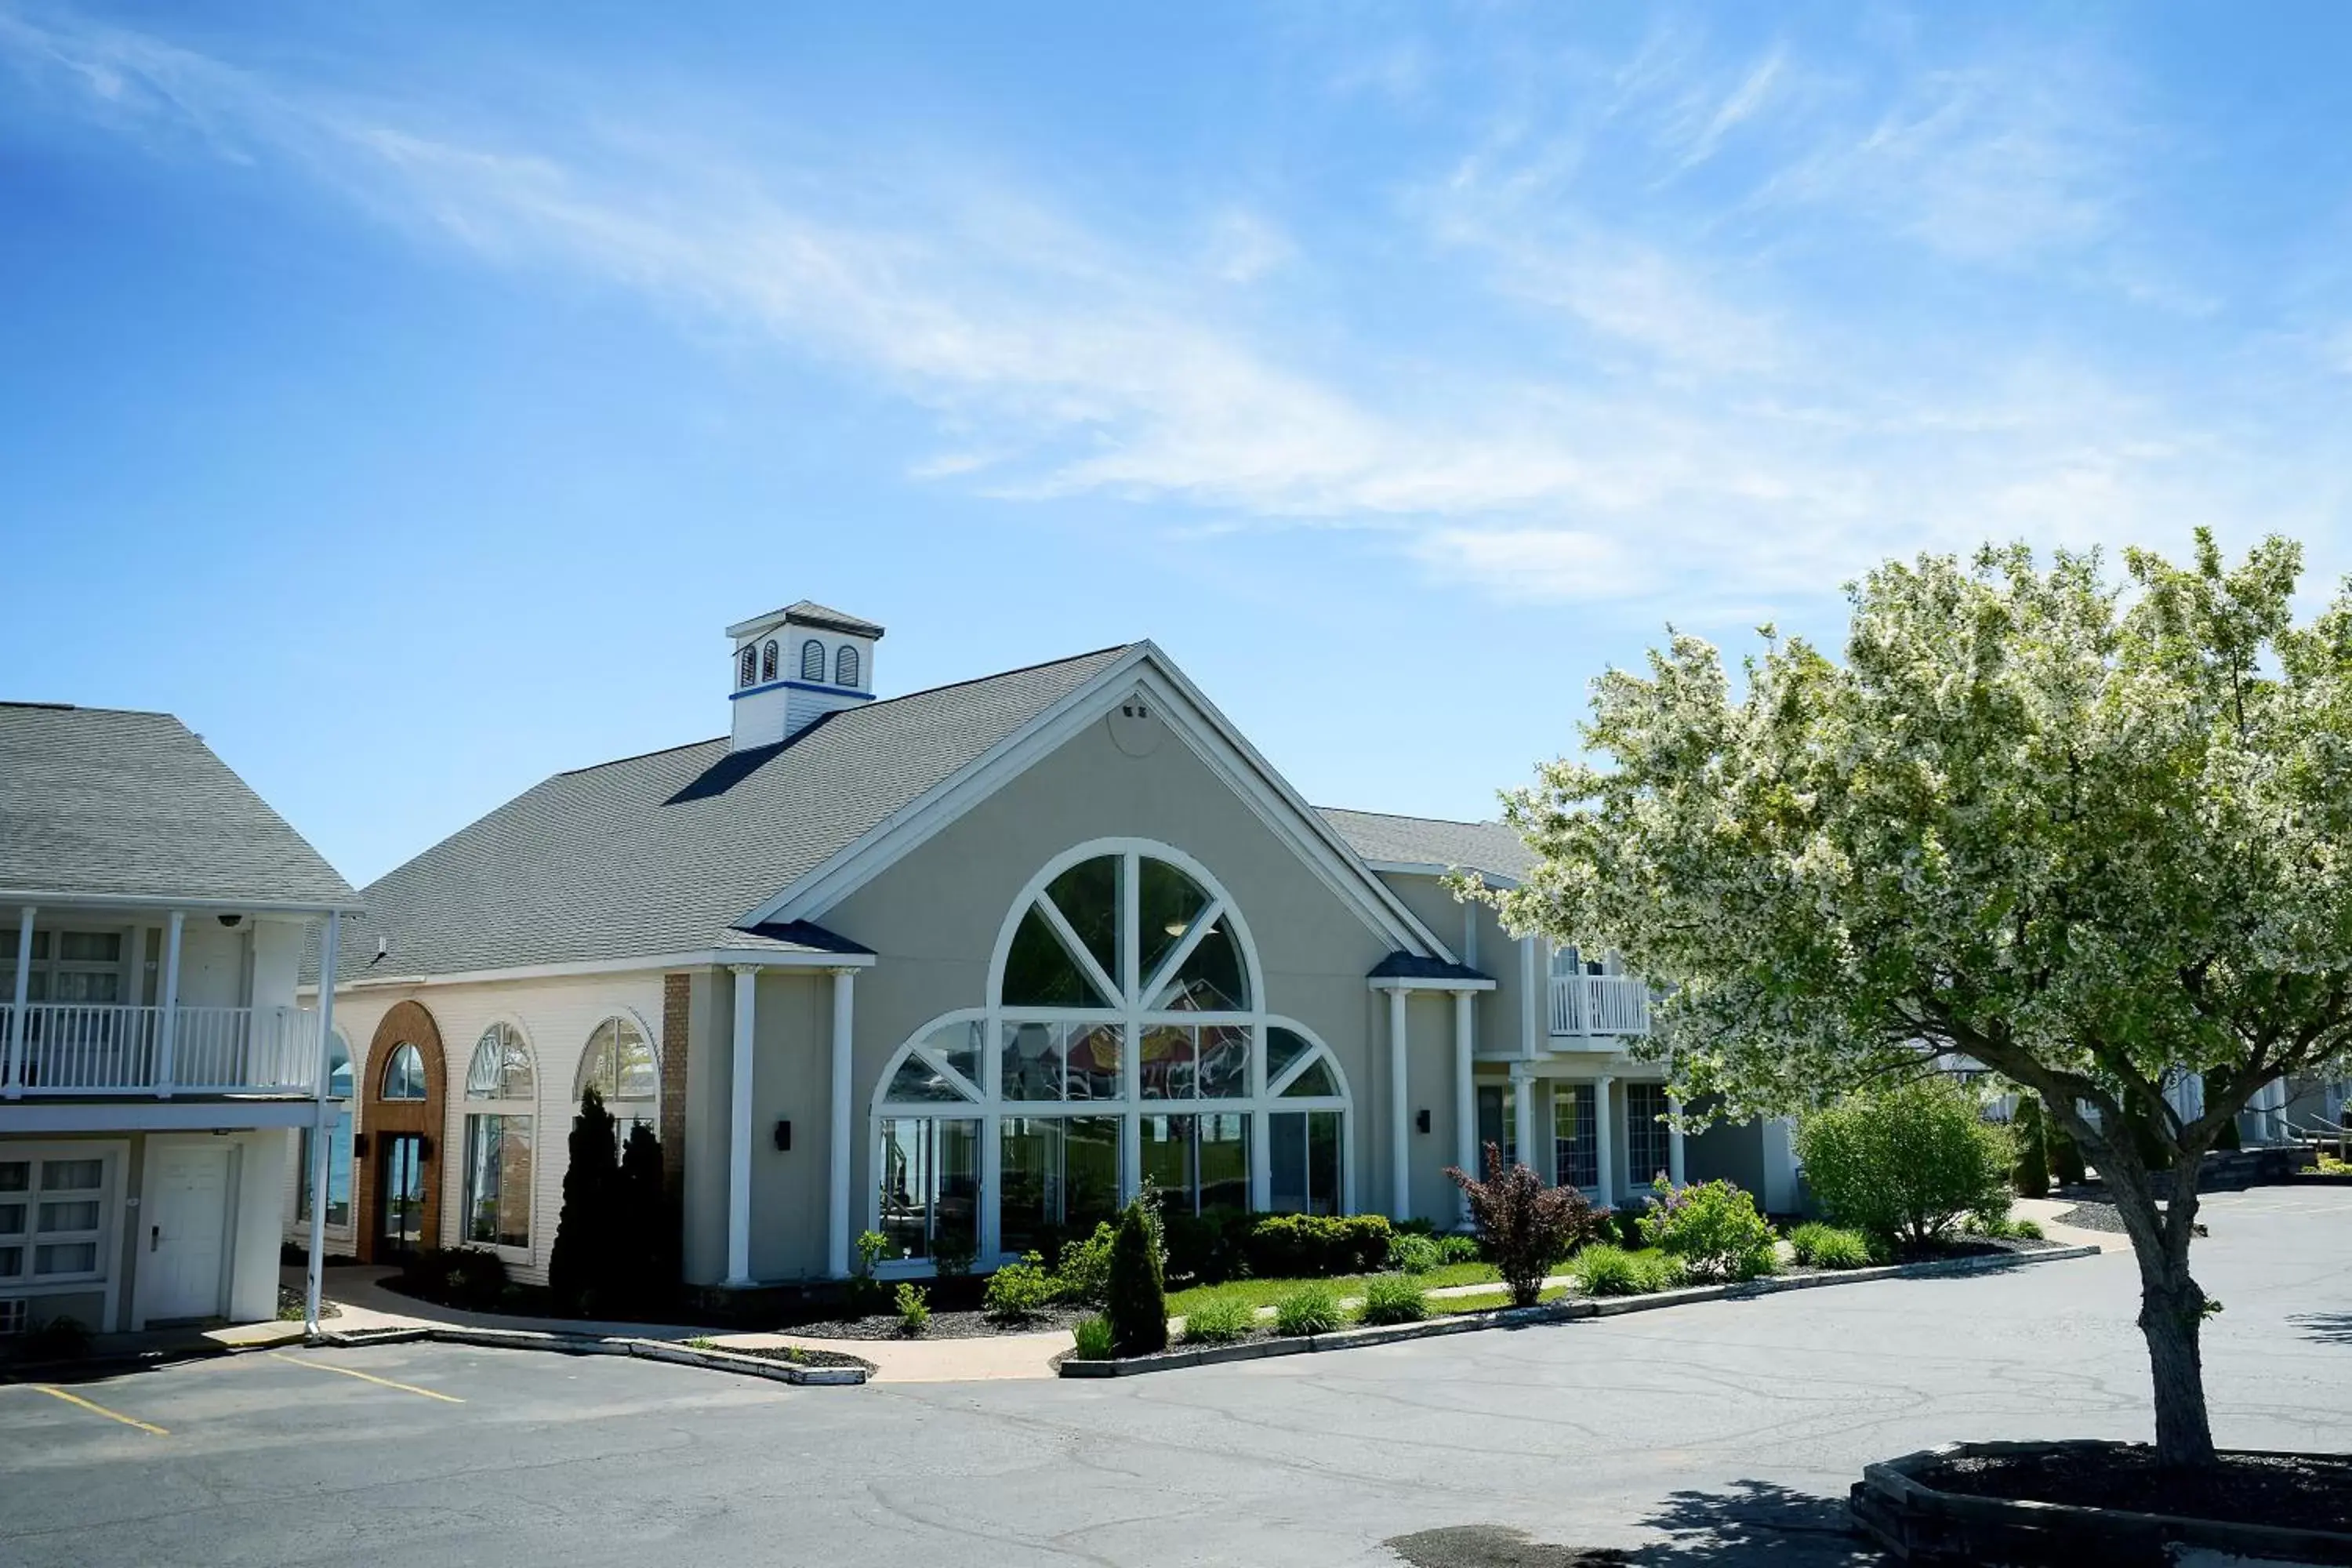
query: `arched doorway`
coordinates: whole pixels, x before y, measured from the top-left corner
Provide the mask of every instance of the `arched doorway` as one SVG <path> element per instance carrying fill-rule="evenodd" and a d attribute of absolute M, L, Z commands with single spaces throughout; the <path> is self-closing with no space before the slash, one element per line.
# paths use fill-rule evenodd
<path fill-rule="evenodd" d="M 440 1142 L 446 1123 L 446 1060 L 439 1031 L 430 1014 L 415 1001 L 402 1001 L 386 1014 L 372 1039 L 365 1068 L 358 1180 L 357 1254 L 364 1261 L 391 1261 L 408 1252 L 439 1246 L 441 1213 Z"/>

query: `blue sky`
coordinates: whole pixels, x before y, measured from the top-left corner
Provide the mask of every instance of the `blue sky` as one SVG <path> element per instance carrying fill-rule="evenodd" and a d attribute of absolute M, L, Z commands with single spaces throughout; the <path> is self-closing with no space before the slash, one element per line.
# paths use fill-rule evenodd
<path fill-rule="evenodd" d="M 2321 587 L 2341 572 L 2352 457 L 2352 7 L 966 6 L 454 7 L 142 5 L 100 11 L 0 2 L 0 525 L 10 541 L 4 693 L 184 715 L 357 882 L 371 879 L 548 773 L 718 733 L 727 722 L 725 623 L 805 595 L 887 623 L 876 673 L 891 693 L 1149 635 L 1316 801 L 1466 817 L 1567 748 L 1592 672 L 1639 658 L 1671 622 L 1739 647 L 1758 621 L 1833 637 L 1843 581 L 1882 556 L 2008 539 L 2181 549 L 2192 526 L 2302 537 Z"/>

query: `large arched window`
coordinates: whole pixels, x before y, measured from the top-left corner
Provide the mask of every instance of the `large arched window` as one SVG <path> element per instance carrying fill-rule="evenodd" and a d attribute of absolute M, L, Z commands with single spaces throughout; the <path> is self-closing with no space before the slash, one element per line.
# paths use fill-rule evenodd
<path fill-rule="evenodd" d="M 341 1103 L 326 1141 L 327 1173 L 325 1224 L 331 1228 L 346 1229 L 351 1226 L 353 1121 L 350 1104 L 353 1090 L 353 1072 L 351 1050 L 340 1029 L 331 1035 L 329 1048 L 329 1098 Z M 297 1219 L 304 1223 L 310 1219 L 316 1174 L 314 1129 L 304 1127 L 300 1131 L 297 1189 Z M 415 1077 L 422 1098 L 422 1063 L 418 1059 Z M 402 1047 L 403 1050 L 415 1054 L 413 1047 Z"/>
<path fill-rule="evenodd" d="M 801 679 L 805 681 L 821 683 L 824 680 L 826 668 L 825 652 L 822 643 L 814 639 L 809 639 L 803 643 L 801 652 Z"/>
<path fill-rule="evenodd" d="M 861 675 L 859 651 L 855 646 L 845 644 L 836 651 L 835 685 L 854 689 L 858 686 Z"/>
<path fill-rule="evenodd" d="M 1244 919 L 1203 868 L 1164 845 L 1104 840 L 1052 861 L 1015 901 L 1002 928 L 984 1005 L 944 1016 L 917 1033 L 887 1067 L 876 1093 L 877 1227 L 892 1240 L 894 1256 L 916 1259 L 970 1246 L 986 1258 L 1016 1254 L 1088 1231 L 1147 1182 L 1181 1212 L 1257 1209 L 1337 1213 L 1347 1205 L 1347 1089 L 1337 1059 L 1303 1027 L 1265 1014 L 1263 984 Z"/>
<path fill-rule="evenodd" d="M 422 1101 L 427 1098 L 426 1074 L 421 1053 L 413 1044 L 404 1042 L 395 1045 L 384 1066 L 380 1099 L 389 1101 Z"/>
<path fill-rule="evenodd" d="M 520 1031 L 508 1023 L 493 1023 L 478 1040 L 467 1076 L 464 1238 L 467 1242 L 521 1248 L 530 1246 L 535 1105 L 535 1074 L 530 1053 Z"/>
<path fill-rule="evenodd" d="M 656 1055 L 644 1029 L 632 1018 L 617 1015 L 600 1023 L 591 1036 L 583 1055 L 573 1096 L 576 1104 L 593 1085 L 615 1121 L 615 1136 L 624 1150 L 634 1126 L 642 1123 L 658 1134 L 658 1068 Z"/>

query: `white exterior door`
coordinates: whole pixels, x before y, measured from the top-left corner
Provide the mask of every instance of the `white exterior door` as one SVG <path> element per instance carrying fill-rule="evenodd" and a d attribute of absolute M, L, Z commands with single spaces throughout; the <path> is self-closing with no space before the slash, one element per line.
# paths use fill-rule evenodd
<path fill-rule="evenodd" d="M 145 1215 L 146 1245 L 141 1265 L 144 1279 L 145 1316 L 150 1321 L 211 1317 L 220 1313 L 230 1197 L 230 1150 L 224 1145 L 153 1145 L 154 1174 L 151 1184 L 152 1206 Z"/>

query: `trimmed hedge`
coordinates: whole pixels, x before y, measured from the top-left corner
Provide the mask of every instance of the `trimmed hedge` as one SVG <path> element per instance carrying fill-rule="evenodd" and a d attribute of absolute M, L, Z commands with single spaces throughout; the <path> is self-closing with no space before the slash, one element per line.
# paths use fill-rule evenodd
<path fill-rule="evenodd" d="M 1337 1216 L 1279 1215 L 1260 1218 L 1248 1234 L 1248 1262 L 1252 1273 L 1258 1278 L 1331 1277 L 1380 1271 L 1388 1265 L 1394 1233 L 1386 1216 L 1376 1215 Z"/>

